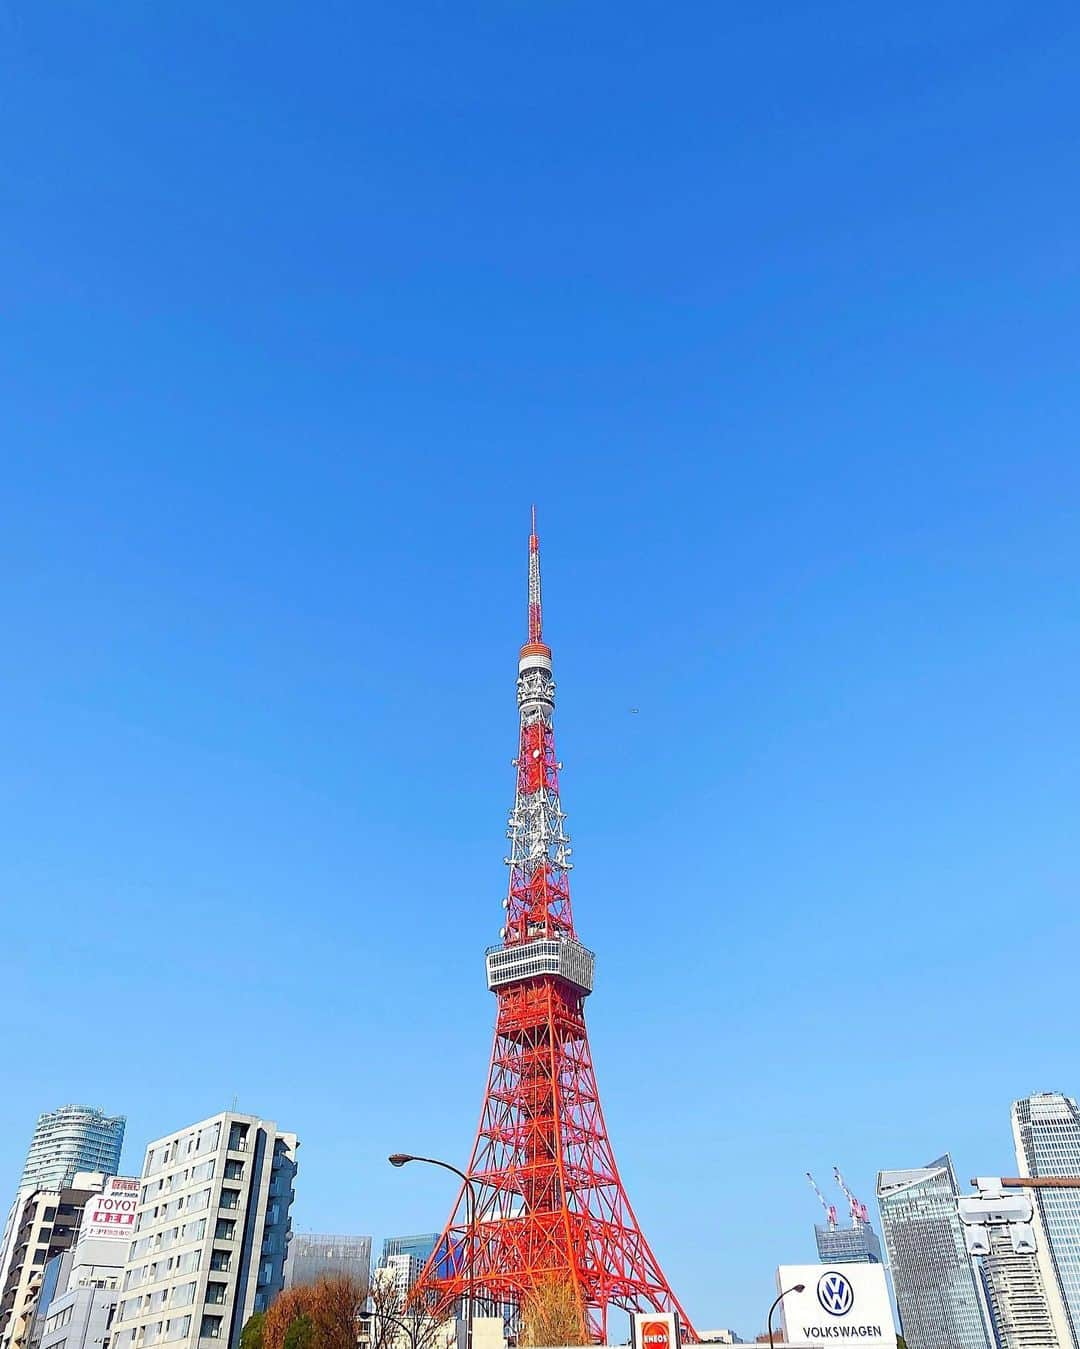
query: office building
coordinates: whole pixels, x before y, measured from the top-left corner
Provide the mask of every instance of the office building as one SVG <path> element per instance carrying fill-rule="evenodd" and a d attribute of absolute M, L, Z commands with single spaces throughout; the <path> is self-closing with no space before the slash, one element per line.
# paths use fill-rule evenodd
<path fill-rule="evenodd" d="M 1050 1312 L 1045 1289 L 1036 1255 L 1016 1252 L 1009 1232 L 1003 1226 L 989 1226 L 985 1229 L 991 1250 L 978 1261 L 998 1349 L 1062 1349 Z"/>
<path fill-rule="evenodd" d="M 125 1267 L 110 1349 L 148 1349 L 152 1345 L 170 1345 L 174 1349 L 194 1349 L 210 1340 L 237 1349 L 243 1325 L 255 1311 L 264 1310 L 283 1287 L 298 1143 L 295 1135 L 279 1132 L 274 1122 L 233 1112 L 222 1113 L 153 1142 L 147 1150 L 141 1177 L 134 1236 Z"/>
<path fill-rule="evenodd" d="M 76 1172 L 99 1172 L 108 1175 L 118 1174 L 125 1126 L 124 1116 L 111 1117 L 95 1107 L 67 1105 L 39 1116 L 28 1152 L 19 1188 L 50 1189 L 57 1190 L 71 1186 Z"/>
<path fill-rule="evenodd" d="M 370 1236 L 333 1235 L 294 1233 L 289 1244 L 285 1273 L 285 1287 L 307 1285 L 326 1277 L 347 1277 L 366 1289 L 369 1283 L 372 1240 Z"/>
<path fill-rule="evenodd" d="M 52 1189 L 20 1190 L 22 1197 L 13 1216 L 8 1254 L 0 1296 L 0 1349 L 20 1349 L 25 1344 L 29 1327 L 35 1313 L 48 1262 L 74 1245 L 83 1209 L 89 1199 L 103 1188 L 106 1178 L 102 1175 L 77 1173 L 75 1186 Z"/>
<path fill-rule="evenodd" d="M 407 1296 L 423 1269 L 421 1262 L 413 1255 L 402 1252 L 388 1257 L 375 1272 L 375 1278 L 379 1285 L 393 1287 L 394 1301 L 401 1306 L 405 1305 Z"/>
<path fill-rule="evenodd" d="M 1062 1349 L 1077 1349 L 1080 1344 L 1080 1189 L 1033 1188 L 1030 1192 L 1034 1208 L 1033 1222 L 1038 1248 L 1037 1258 L 1051 1316 Z M 1015 1101 L 1010 1112 L 1019 1174 L 1032 1177 L 1080 1176 L 1080 1111 L 1075 1100 L 1058 1093 L 1041 1093 Z"/>
<path fill-rule="evenodd" d="M 946 1155 L 924 1167 L 880 1172 L 877 1179 L 877 1199 L 907 1349 L 991 1349 L 992 1343 L 982 1289 L 968 1252 L 957 1210 L 958 1187 L 950 1156 Z"/>
<path fill-rule="evenodd" d="M 101 1192 L 90 1196 L 84 1207 L 75 1246 L 48 1261 L 27 1341 L 31 1349 L 90 1349 L 107 1344 L 120 1295 L 119 1288 L 135 1221 L 139 1184 L 134 1178 L 114 1177 L 107 1179 Z"/>
<path fill-rule="evenodd" d="M 868 1222 L 846 1228 L 815 1225 L 816 1244 L 820 1261 L 825 1264 L 862 1263 L 881 1263 L 881 1247 L 877 1236 Z"/>
<path fill-rule="evenodd" d="M 423 1267 L 427 1262 L 439 1241 L 441 1234 L 436 1232 L 411 1235 L 388 1237 L 384 1239 L 379 1265 L 385 1265 L 389 1257 L 403 1254 L 414 1256 Z"/>

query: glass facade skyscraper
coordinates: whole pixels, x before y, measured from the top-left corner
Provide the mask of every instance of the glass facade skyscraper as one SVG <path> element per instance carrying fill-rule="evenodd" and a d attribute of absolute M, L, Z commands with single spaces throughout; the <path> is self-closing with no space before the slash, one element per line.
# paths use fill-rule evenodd
<path fill-rule="evenodd" d="M 815 1236 L 820 1262 L 827 1264 L 860 1263 L 881 1263 L 881 1251 L 878 1237 L 868 1223 L 861 1223 L 857 1226 L 843 1227 L 827 1227 L 819 1225 L 815 1227 Z"/>
<path fill-rule="evenodd" d="M 440 1238 L 441 1233 L 434 1232 L 414 1235 L 386 1237 L 383 1243 L 380 1264 L 385 1265 L 391 1256 L 404 1255 L 412 1256 L 420 1263 L 421 1269 L 425 1266 Z"/>
<path fill-rule="evenodd" d="M 1052 1316 L 1058 1324 L 1059 1340 L 1063 1349 L 1075 1349 L 1080 1343 L 1080 1189 L 1030 1189 L 1034 1204 L 1038 1257 Z M 1080 1111 L 1075 1100 L 1058 1093 L 1042 1093 L 1018 1100 L 1012 1105 L 1012 1122 L 1018 1167 L 1022 1175 L 1034 1177 L 1080 1176 Z"/>
<path fill-rule="evenodd" d="M 42 1114 L 37 1121 L 19 1188 L 59 1189 L 71 1185 L 75 1173 L 97 1171 L 109 1175 L 118 1174 L 125 1126 L 125 1117 L 110 1117 L 95 1107 L 67 1105 Z"/>
<path fill-rule="evenodd" d="M 877 1197 L 905 1341 L 910 1349 L 993 1349 L 981 1287 L 968 1252 L 957 1210 L 958 1187 L 951 1159 L 947 1154 L 925 1167 L 881 1172 L 877 1179 Z"/>

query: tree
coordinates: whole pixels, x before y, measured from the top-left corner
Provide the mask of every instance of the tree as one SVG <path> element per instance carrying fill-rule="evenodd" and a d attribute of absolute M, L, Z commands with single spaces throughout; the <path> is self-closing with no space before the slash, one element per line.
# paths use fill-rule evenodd
<path fill-rule="evenodd" d="M 240 1340 L 240 1349 L 265 1349 L 264 1338 L 264 1332 L 265 1312 L 256 1312 L 249 1319 L 242 1330 Z"/>
<path fill-rule="evenodd" d="M 315 1349 L 315 1331 L 312 1319 L 306 1315 L 300 1315 L 292 1321 L 284 1337 L 283 1349 Z"/>
<path fill-rule="evenodd" d="M 343 1277 L 327 1277 L 306 1286 L 292 1287 L 277 1297 L 267 1312 L 263 1326 L 263 1349 L 356 1349 L 359 1320 L 366 1298 L 366 1288 L 354 1279 Z"/>
<path fill-rule="evenodd" d="M 391 1270 L 375 1270 L 369 1295 L 371 1332 L 370 1349 L 443 1349 L 453 1341 L 453 1326 L 446 1319 L 434 1317 L 422 1298 L 409 1294 L 401 1296 Z"/>
<path fill-rule="evenodd" d="M 585 1314 L 580 1293 L 573 1281 L 552 1274 L 536 1284 L 521 1301 L 521 1328 L 518 1338 L 518 1345 L 532 1349 L 538 1346 L 584 1345 L 589 1343 Z"/>

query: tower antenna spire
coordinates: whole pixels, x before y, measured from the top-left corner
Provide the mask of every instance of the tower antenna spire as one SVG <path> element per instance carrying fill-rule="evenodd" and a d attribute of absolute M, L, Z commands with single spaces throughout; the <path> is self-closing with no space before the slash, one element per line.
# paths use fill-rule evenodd
<path fill-rule="evenodd" d="M 539 541 L 536 525 L 536 507 L 534 503 L 531 508 L 531 524 L 529 540 L 528 605 L 528 640 L 530 644 L 542 642 L 542 610 Z"/>

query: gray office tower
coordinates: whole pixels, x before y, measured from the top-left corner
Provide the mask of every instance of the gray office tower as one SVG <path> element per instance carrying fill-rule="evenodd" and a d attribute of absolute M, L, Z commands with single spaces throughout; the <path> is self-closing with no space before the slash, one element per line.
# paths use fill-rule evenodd
<path fill-rule="evenodd" d="M 862 1263 L 881 1263 L 881 1251 L 878 1237 L 867 1222 L 846 1228 L 815 1226 L 816 1243 L 820 1261 L 825 1264 Z"/>
<path fill-rule="evenodd" d="M 30 1146 L 19 1188 L 56 1189 L 70 1186 L 76 1172 L 100 1172 L 106 1175 L 118 1174 L 125 1126 L 125 1117 L 110 1117 L 96 1107 L 67 1105 L 39 1116 Z"/>
<path fill-rule="evenodd" d="M 876 1190 L 905 1341 L 910 1349 L 991 1349 L 992 1342 L 981 1287 L 969 1256 L 957 1209 L 958 1188 L 951 1159 L 947 1154 L 925 1167 L 879 1172 Z"/>
<path fill-rule="evenodd" d="M 309 1285 L 322 1278 L 348 1277 L 365 1289 L 369 1287 L 372 1238 L 368 1236 L 293 1233 L 289 1246 L 285 1269 L 285 1287 Z"/>
<path fill-rule="evenodd" d="M 1038 1249 L 1037 1258 L 1051 1316 L 1061 1349 L 1076 1349 L 1080 1342 L 1080 1189 L 1035 1188 L 1028 1191 L 1034 1202 L 1034 1225 Z M 1080 1176 L 1080 1111 L 1075 1100 L 1059 1093 L 1042 1093 L 1018 1100 L 1012 1106 L 1012 1126 L 1020 1175 L 1032 1177 Z"/>

